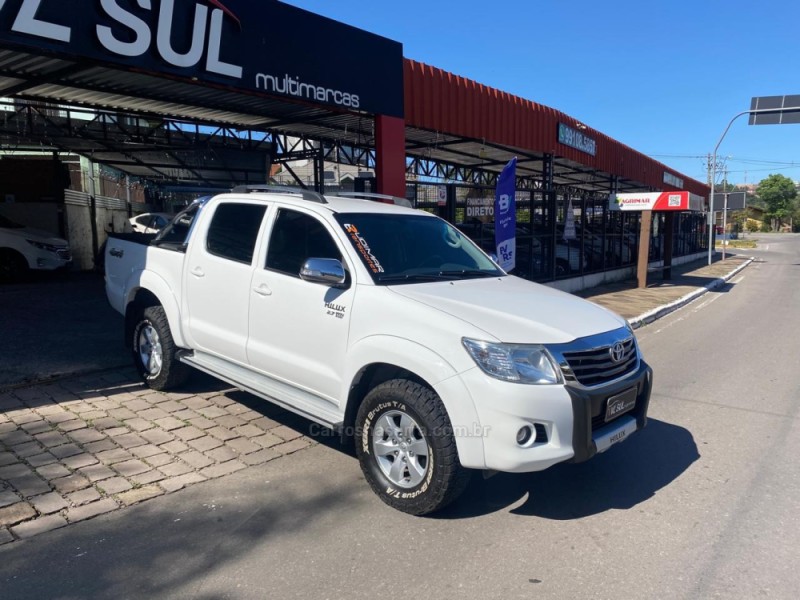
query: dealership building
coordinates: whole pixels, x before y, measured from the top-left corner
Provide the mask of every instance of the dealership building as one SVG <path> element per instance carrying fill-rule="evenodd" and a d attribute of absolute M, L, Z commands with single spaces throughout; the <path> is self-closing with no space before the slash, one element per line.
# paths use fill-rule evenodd
<path fill-rule="evenodd" d="M 341 179 L 330 172 L 346 167 L 352 189 L 402 196 L 452 222 L 487 250 L 493 248 L 493 194 L 499 172 L 516 156 L 517 275 L 572 290 L 632 276 L 645 237 L 650 265 L 692 259 L 708 251 L 705 213 L 696 210 L 622 211 L 610 199 L 621 193 L 686 192 L 706 199 L 710 189 L 559 111 L 404 57 L 402 44 L 274 0 L 103 0 L 81 3 L 81 11 L 60 0 L 8 0 L 0 3 L 0 173 L 0 214 L 43 227 L 70 238 L 80 267 L 88 268 L 106 233 L 140 208 L 142 187 L 161 194 L 200 194 L 244 184 L 262 184 L 281 171 L 281 180 L 331 191 L 339 188 Z M 25 169 L 7 166 L 19 160 L 37 161 L 38 182 L 12 175 Z M 110 192 L 98 183 L 117 173 L 118 190 Z M 70 178 L 66 163 L 72 160 L 85 176 Z M 297 176 L 299 163 L 309 176 Z"/>

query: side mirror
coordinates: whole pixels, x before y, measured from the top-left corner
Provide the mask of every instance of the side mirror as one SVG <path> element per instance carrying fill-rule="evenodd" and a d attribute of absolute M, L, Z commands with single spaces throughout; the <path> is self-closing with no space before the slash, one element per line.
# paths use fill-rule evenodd
<path fill-rule="evenodd" d="M 346 274 L 342 262 L 336 259 L 322 258 L 309 258 L 305 263 L 301 269 L 299 275 L 302 280 L 310 282 L 333 286 L 342 286 L 346 281 Z"/>

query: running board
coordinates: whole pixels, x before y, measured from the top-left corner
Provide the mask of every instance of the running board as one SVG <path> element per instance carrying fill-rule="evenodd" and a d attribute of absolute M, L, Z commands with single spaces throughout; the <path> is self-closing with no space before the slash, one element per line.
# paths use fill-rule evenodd
<path fill-rule="evenodd" d="M 192 354 L 183 354 L 179 359 L 184 363 L 283 408 L 336 431 L 341 431 L 343 423 L 338 413 L 323 404 L 330 404 L 309 393 L 220 358 L 196 351 Z"/>

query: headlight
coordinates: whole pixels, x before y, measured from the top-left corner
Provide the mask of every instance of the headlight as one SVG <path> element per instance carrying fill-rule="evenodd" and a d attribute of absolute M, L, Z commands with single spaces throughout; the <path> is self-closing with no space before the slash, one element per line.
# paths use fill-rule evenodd
<path fill-rule="evenodd" d="M 526 345 L 500 344 L 463 338 L 462 343 L 479 367 L 490 376 L 507 381 L 528 384 L 556 384 L 562 382 L 559 370 L 556 365 L 554 360 L 544 346 L 538 345 Z"/>
<path fill-rule="evenodd" d="M 39 249 L 54 253 L 58 251 L 61 247 L 48 244 L 40 242 L 33 240 L 27 239 L 26 241 L 30 244 Z"/>

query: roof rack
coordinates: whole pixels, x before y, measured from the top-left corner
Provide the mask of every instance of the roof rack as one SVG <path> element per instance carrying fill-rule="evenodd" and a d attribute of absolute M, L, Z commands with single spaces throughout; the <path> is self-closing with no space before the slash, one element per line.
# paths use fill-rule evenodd
<path fill-rule="evenodd" d="M 324 196 L 318 192 L 306 189 L 286 186 L 266 185 L 241 185 L 233 188 L 231 193 L 279 193 L 299 195 L 305 200 L 322 204 L 328 203 Z"/>
<path fill-rule="evenodd" d="M 376 193 L 358 192 L 338 192 L 335 196 L 362 199 L 377 201 L 385 203 L 392 204 L 409 208 L 413 208 L 413 204 L 408 199 L 390 195 Z"/>

